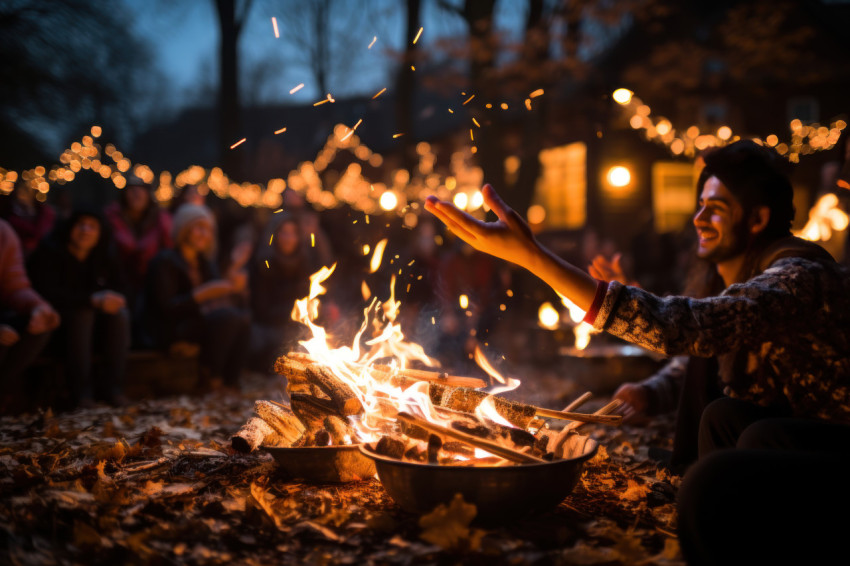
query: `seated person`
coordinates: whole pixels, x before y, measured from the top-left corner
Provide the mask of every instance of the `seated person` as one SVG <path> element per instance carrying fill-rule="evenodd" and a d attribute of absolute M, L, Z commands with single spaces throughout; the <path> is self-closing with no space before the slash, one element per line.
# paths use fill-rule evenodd
<path fill-rule="evenodd" d="M 244 363 L 249 341 L 250 319 L 248 313 L 234 305 L 233 297 L 246 289 L 247 276 L 240 264 L 234 264 L 222 278 L 212 258 L 216 245 L 215 224 L 212 212 L 203 205 L 183 204 L 173 217 L 173 234 L 175 248 L 162 251 L 152 261 L 147 280 L 144 315 L 146 329 L 160 347 L 175 352 L 181 350 L 187 351 L 187 345 L 196 345 L 199 349 L 199 360 L 204 376 L 201 385 L 207 388 L 237 388 Z"/>
<path fill-rule="evenodd" d="M 725 288 L 719 295 L 700 298 L 680 296 L 660 297 L 617 281 L 599 281 L 542 247 L 520 215 L 506 205 L 489 185 L 484 187 L 485 201 L 499 219 L 486 223 L 430 196 L 425 207 L 475 248 L 525 267 L 588 313 L 584 320 L 605 331 L 667 356 L 716 357 L 723 394 L 703 408 L 698 431 L 698 461 L 685 477 L 680 502 L 680 538 L 684 555 L 692 563 L 744 563 L 764 548 L 771 551 L 764 563 L 790 562 L 813 547 L 818 550 L 817 564 L 823 555 L 840 556 L 843 541 L 837 536 L 815 538 L 818 528 L 795 531 L 790 525 L 815 517 L 822 526 L 833 501 L 820 489 L 810 498 L 800 486 L 783 509 L 784 487 L 798 482 L 794 472 L 805 459 L 837 469 L 835 464 L 847 459 L 850 429 L 850 274 L 819 246 L 791 237 L 790 228 L 794 214 L 792 185 L 778 166 L 779 156 L 772 150 L 745 139 L 707 153 L 698 182 L 698 208 L 693 220 L 697 235 L 697 256 L 711 265 L 707 275 L 720 278 Z M 749 497 L 703 497 L 713 480 L 721 480 Z M 758 464 L 766 477 L 774 470 L 783 481 L 761 484 L 745 470 Z M 699 553 L 721 543 L 720 559 Z M 834 491 L 845 492 L 834 474 L 828 478 Z M 726 540 L 746 545 L 740 555 Z M 780 457 L 771 462 L 764 450 L 778 451 Z M 770 506 L 753 505 L 766 499 L 781 503 Z M 779 525 L 782 529 L 760 529 L 761 525 Z M 740 531 L 754 525 L 748 537 Z"/>
<path fill-rule="evenodd" d="M 284 212 L 272 216 L 271 222 L 273 227 L 270 246 L 260 246 L 250 266 L 249 282 L 252 319 L 252 360 L 260 371 L 269 371 L 277 356 L 297 348 L 299 339 L 306 338 L 304 325 L 291 319 L 295 301 L 309 295 L 309 277 L 321 267 L 315 254 L 310 253 L 309 243 L 303 240 L 296 219 Z"/>
<path fill-rule="evenodd" d="M 150 339 L 144 335 L 140 326 L 142 304 L 139 299 L 143 291 L 149 262 L 160 250 L 172 247 L 171 226 L 171 217 L 168 211 L 161 209 L 155 198 L 152 185 L 134 174 L 128 174 L 126 187 L 121 191 L 119 199 L 105 207 L 104 213 L 113 233 L 121 268 L 121 274 L 125 284 L 125 292 L 134 321 L 133 335 L 135 344 L 145 345 Z"/>
<path fill-rule="evenodd" d="M 125 297 L 121 292 L 122 284 L 118 263 L 112 249 L 108 229 L 99 212 L 84 209 L 76 211 L 39 245 L 28 260 L 28 268 L 35 288 L 51 301 L 62 317 L 62 325 L 53 340 L 65 364 L 65 374 L 73 406 L 92 404 L 96 397 L 110 403 L 121 404 L 125 402 L 123 395 L 124 377 L 130 340 L 130 319 Z M 92 360 L 96 344 L 101 348 L 104 360 L 103 371 L 98 373 L 96 380 Z"/>
<path fill-rule="evenodd" d="M 52 206 L 36 199 L 36 191 L 27 182 L 19 178 L 15 184 L 12 194 L 7 197 L 2 198 L 2 217 L 8 221 L 20 238 L 22 249 L 25 257 L 32 253 L 40 241 L 50 233 L 54 226 L 56 214 Z"/>
<path fill-rule="evenodd" d="M 22 250 L 19 238 L 7 222 L 0 219 L 0 414 L 4 414 L 21 408 L 22 374 L 48 343 L 51 333 L 59 324 L 60 316 L 47 301 L 32 288 L 24 267 Z"/>

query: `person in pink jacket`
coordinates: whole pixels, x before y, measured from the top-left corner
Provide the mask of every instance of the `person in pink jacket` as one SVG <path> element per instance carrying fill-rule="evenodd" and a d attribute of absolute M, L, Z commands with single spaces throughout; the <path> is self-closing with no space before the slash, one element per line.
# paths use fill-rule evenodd
<path fill-rule="evenodd" d="M 25 270 L 20 240 L 10 225 L 4 219 L 0 221 L 0 413 L 7 413 L 19 397 L 22 385 L 20 376 L 47 344 L 51 333 L 59 324 L 60 318 L 52 306 L 33 290 Z"/>

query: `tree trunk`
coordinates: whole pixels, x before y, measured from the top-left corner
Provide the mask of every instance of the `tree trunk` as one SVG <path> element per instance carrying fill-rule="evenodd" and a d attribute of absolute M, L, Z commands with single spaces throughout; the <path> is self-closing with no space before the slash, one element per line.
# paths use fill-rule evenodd
<path fill-rule="evenodd" d="M 242 160 L 239 148 L 231 151 L 230 146 L 242 138 L 239 96 L 238 53 L 238 42 L 241 22 L 237 21 L 236 10 L 236 0 L 216 0 L 216 6 L 219 19 L 220 35 L 219 58 L 220 67 L 218 104 L 220 165 L 229 177 L 237 181 L 243 180 Z"/>
<path fill-rule="evenodd" d="M 401 137 L 403 156 L 403 167 L 413 173 L 418 161 L 415 150 L 413 131 L 413 95 L 415 87 L 415 77 L 411 66 L 415 64 L 417 47 L 413 42 L 420 27 L 420 14 L 421 0 L 407 0 L 407 17 L 404 55 L 397 73 L 396 82 L 396 116 L 398 131 L 407 134 Z"/>

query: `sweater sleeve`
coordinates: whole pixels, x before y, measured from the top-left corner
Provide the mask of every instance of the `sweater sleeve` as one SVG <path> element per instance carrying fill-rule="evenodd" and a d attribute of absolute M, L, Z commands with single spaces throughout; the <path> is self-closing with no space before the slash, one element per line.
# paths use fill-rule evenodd
<path fill-rule="evenodd" d="M 0 305 L 21 313 L 25 313 L 42 304 L 46 304 L 45 300 L 32 288 L 24 266 L 23 258 L 20 241 L 9 224 L 0 219 Z"/>
<path fill-rule="evenodd" d="M 744 283 L 731 285 L 719 296 L 700 299 L 676 296 L 662 298 L 638 288 L 625 286 L 615 281 L 611 282 L 593 324 L 594 328 L 605 331 L 656 352 L 669 356 L 689 354 L 700 357 L 709 357 L 746 347 L 755 346 L 786 330 L 792 325 L 806 325 L 811 313 L 818 308 L 816 287 L 823 265 L 796 257 L 780 261 L 760 275 Z"/>
<path fill-rule="evenodd" d="M 647 413 L 651 416 L 667 413 L 676 409 L 687 365 L 688 356 L 675 356 L 667 364 L 658 371 L 638 384 L 643 387 L 647 393 L 648 403 Z"/>

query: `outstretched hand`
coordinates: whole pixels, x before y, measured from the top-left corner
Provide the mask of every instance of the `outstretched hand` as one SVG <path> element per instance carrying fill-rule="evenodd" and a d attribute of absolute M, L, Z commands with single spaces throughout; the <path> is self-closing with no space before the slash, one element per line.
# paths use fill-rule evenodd
<path fill-rule="evenodd" d="M 425 208 L 439 219 L 456 235 L 475 249 L 527 268 L 538 247 L 537 243 L 526 221 L 515 211 L 506 205 L 491 186 L 487 183 L 482 190 L 484 201 L 499 219 L 493 222 L 484 222 L 459 209 L 450 202 L 440 201 L 432 195 L 425 200 Z"/>

